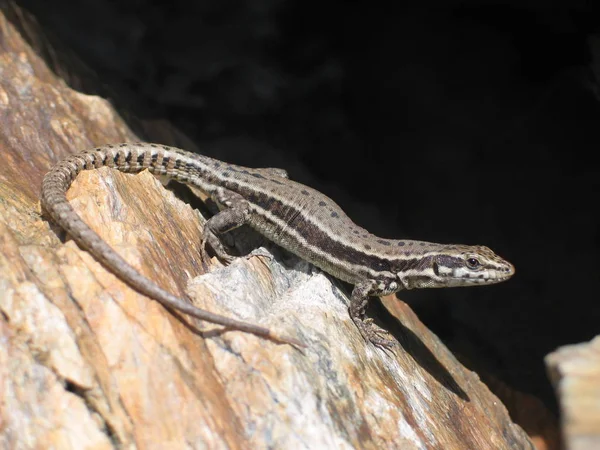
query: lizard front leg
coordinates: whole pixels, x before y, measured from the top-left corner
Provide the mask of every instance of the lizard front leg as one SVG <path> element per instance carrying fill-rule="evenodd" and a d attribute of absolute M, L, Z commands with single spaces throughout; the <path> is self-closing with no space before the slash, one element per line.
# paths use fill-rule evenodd
<path fill-rule="evenodd" d="M 226 249 L 218 236 L 239 227 L 247 223 L 250 212 L 248 202 L 239 194 L 224 188 L 219 188 L 210 196 L 213 200 L 224 209 L 209 219 L 206 223 L 204 231 L 203 247 L 207 244 L 212 248 L 218 258 L 225 264 L 230 264 L 235 258 Z"/>
<path fill-rule="evenodd" d="M 386 295 L 398 289 L 391 289 L 391 286 L 383 287 L 380 282 L 373 280 L 369 280 L 355 285 L 351 295 L 350 304 L 348 310 L 351 318 L 359 330 L 364 339 L 379 347 L 390 349 L 397 345 L 397 341 L 390 338 L 389 332 L 376 325 L 372 318 L 365 318 L 368 303 L 371 296 L 379 296 Z"/>

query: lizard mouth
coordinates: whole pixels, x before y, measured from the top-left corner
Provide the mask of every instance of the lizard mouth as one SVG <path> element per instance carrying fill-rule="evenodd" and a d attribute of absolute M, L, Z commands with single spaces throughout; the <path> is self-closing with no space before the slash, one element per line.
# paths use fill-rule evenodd
<path fill-rule="evenodd" d="M 514 269 L 511 265 L 505 268 L 497 269 L 490 269 L 477 272 L 465 272 L 462 268 L 454 270 L 448 277 L 450 280 L 451 284 L 458 285 L 483 285 L 499 283 L 504 281 L 512 277 L 514 273 Z"/>
<path fill-rule="evenodd" d="M 444 269 L 435 261 L 432 267 L 434 275 L 442 282 L 449 286 L 461 286 L 494 284 L 502 282 L 512 277 L 515 273 L 515 269 L 513 265 L 505 261 L 500 262 L 496 264 L 486 264 L 486 266 L 475 269 L 470 269 L 462 265 L 457 266 L 450 270 Z"/>

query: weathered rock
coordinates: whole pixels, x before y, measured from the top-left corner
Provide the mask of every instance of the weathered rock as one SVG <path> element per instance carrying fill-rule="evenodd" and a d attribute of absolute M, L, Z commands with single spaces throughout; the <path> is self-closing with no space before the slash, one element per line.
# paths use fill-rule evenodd
<path fill-rule="evenodd" d="M 546 364 L 549 374 L 557 393 L 561 408 L 563 440 L 565 448 L 569 450 L 594 450 L 600 448 L 600 335 L 587 343 L 565 346 L 558 349 L 546 357 Z"/>
<path fill-rule="evenodd" d="M 2 448 L 373 448 L 514 449 L 533 448 L 522 428 L 512 423 L 503 405 L 472 372 L 465 369 L 404 303 L 388 297 L 384 302 L 398 320 L 381 310 L 385 324 L 402 344 L 393 354 L 364 343 L 346 312 L 347 297 L 333 280 L 300 260 L 274 248 L 275 258 L 260 256 L 239 259 L 228 267 L 203 259 L 199 248 L 203 220 L 191 207 L 177 198 L 149 174 L 126 175 L 105 169 L 80 175 L 69 192 L 70 200 L 86 222 L 138 270 L 167 289 L 208 310 L 268 326 L 301 339 L 309 347 L 303 352 L 235 331 L 220 333 L 216 327 L 173 315 L 154 302 L 128 288 L 41 216 L 38 195 L 43 174 L 59 159 L 84 147 L 137 139 L 106 100 L 70 89 L 27 44 L 4 15 L 0 16 L 0 313 L 0 441 Z M 23 17 L 17 8 L 2 8 L 15 21 Z M 236 242 L 250 240 L 252 233 L 237 233 Z M 216 331 L 200 335 L 198 329 Z"/>

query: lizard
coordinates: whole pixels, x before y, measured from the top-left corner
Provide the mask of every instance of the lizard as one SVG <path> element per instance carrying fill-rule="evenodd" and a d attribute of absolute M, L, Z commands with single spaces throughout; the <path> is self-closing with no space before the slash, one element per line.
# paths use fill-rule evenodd
<path fill-rule="evenodd" d="M 394 293 L 405 289 L 484 285 L 505 281 L 515 273 L 514 266 L 485 246 L 442 244 L 404 239 L 400 240 L 377 237 L 353 222 L 334 201 L 319 191 L 289 179 L 285 170 L 272 168 L 254 169 L 232 164 L 177 148 L 153 143 L 123 143 L 103 146 L 70 155 L 53 167 L 43 178 L 41 193 L 41 205 L 54 221 L 110 271 L 138 292 L 170 308 L 211 323 L 253 334 L 276 341 L 304 347 L 298 339 L 278 335 L 265 327 L 202 310 L 171 294 L 140 274 L 94 232 L 79 216 L 67 200 L 66 193 L 75 177 L 83 170 L 97 169 L 105 166 L 129 173 L 137 173 L 146 169 L 154 174 L 186 184 L 203 192 L 219 206 L 220 211 L 206 221 L 201 248 L 209 246 L 224 264 L 230 264 L 235 258 L 220 240 L 220 235 L 245 224 L 250 226 L 273 242 L 337 278 L 353 285 L 348 308 L 349 315 L 364 339 L 379 347 L 390 348 L 398 344 L 365 313 L 370 299 Z"/>

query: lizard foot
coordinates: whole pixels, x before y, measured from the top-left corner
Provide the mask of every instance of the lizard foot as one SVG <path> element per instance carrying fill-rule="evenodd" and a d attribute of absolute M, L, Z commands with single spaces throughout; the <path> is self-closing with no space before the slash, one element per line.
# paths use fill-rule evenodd
<path fill-rule="evenodd" d="M 204 255 L 209 259 L 210 258 L 205 247 L 209 246 L 221 263 L 226 266 L 230 265 L 237 257 L 230 254 L 226 251 L 224 246 L 217 240 L 218 244 L 212 245 L 214 243 L 208 242 L 208 239 L 204 239 L 201 247 Z"/>
<path fill-rule="evenodd" d="M 390 337 L 390 333 L 382 328 L 375 324 L 373 318 L 368 318 L 363 320 L 355 320 L 355 323 L 364 339 L 370 342 L 374 345 L 383 349 L 390 350 L 398 345 L 398 342 Z"/>

